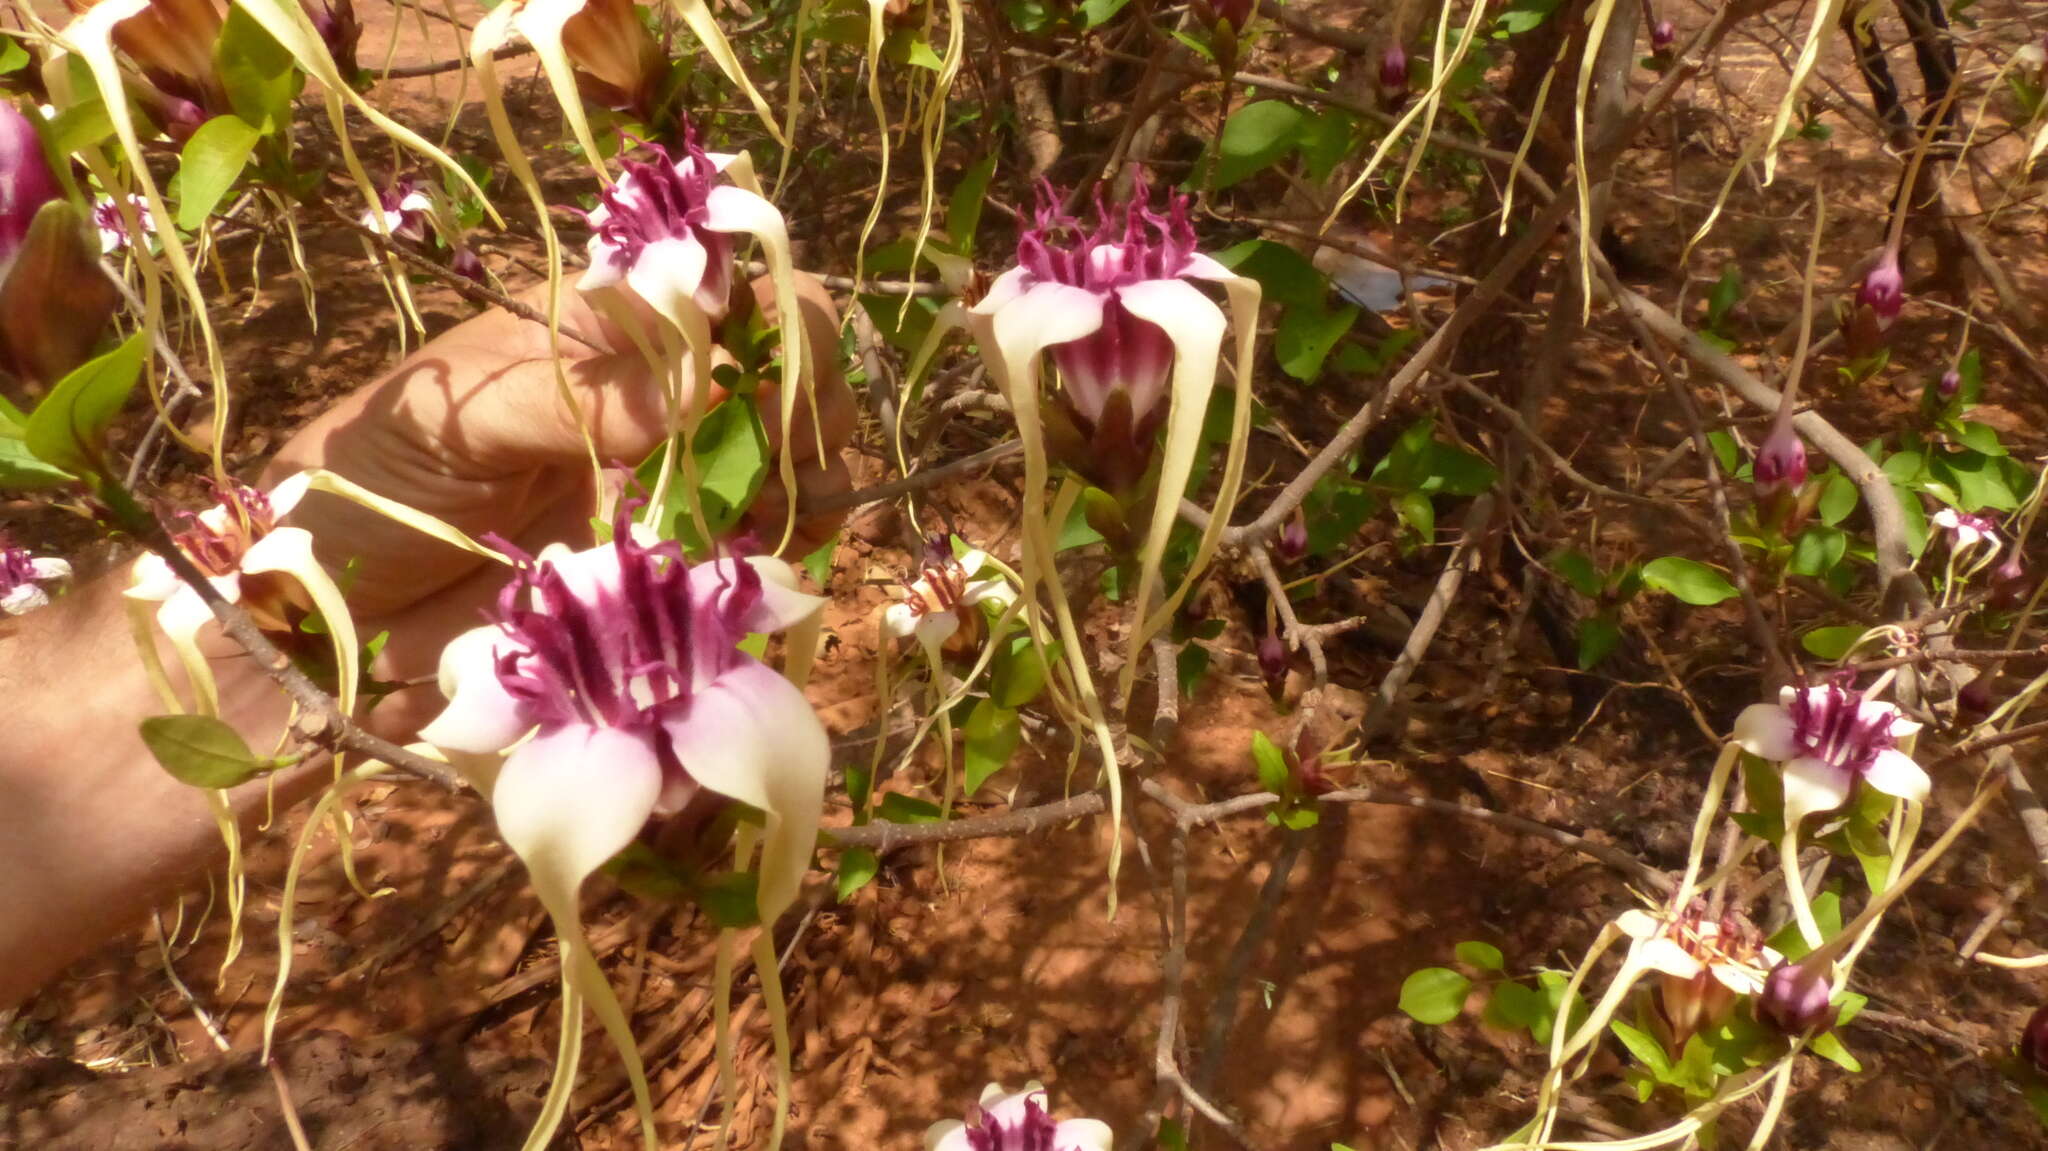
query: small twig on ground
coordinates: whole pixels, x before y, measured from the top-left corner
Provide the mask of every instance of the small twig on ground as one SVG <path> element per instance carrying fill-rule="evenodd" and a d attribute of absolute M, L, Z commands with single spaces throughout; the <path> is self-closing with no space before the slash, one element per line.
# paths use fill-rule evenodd
<path fill-rule="evenodd" d="M 1429 649 L 1463 581 L 1471 554 L 1492 514 L 1494 499 L 1490 493 L 1483 493 L 1472 501 L 1461 524 L 1461 537 L 1453 549 L 1399 656 L 1386 673 L 1362 723 L 1361 741 L 1369 741 L 1374 738 L 1390 713 L 1396 700 Z"/>

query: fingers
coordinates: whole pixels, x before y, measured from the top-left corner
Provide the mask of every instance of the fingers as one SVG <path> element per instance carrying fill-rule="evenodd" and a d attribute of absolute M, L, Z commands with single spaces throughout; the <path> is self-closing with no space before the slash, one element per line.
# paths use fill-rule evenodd
<path fill-rule="evenodd" d="M 780 538 L 788 515 L 788 498 L 779 476 L 771 473 L 742 521 L 742 529 L 752 529 L 758 538 L 770 545 Z M 798 508 L 851 489 L 851 475 L 843 458 L 835 452 L 825 467 L 807 463 L 798 467 Z M 782 553 L 784 558 L 794 560 L 809 554 L 832 538 L 847 518 L 848 510 L 842 509 L 799 519 L 789 545 Z"/>

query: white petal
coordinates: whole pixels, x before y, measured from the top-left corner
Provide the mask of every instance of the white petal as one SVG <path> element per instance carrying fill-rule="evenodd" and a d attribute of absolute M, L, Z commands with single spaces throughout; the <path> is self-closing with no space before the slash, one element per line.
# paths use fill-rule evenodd
<path fill-rule="evenodd" d="M 449 702 L 440 715 L 420 730 L 420 739 L 447 750 L 482 754 L 497 752 L 511 745 L 533 725 L 521 719 L 517 702 L 504 688 L 496 670 L 498 658 L 516 645 L 497 627 L 485 626 L 462 633 L 444 647 L 439 664 L 439 686 Z"/>
<path fill-rule="evenodd" d="M 932 1124 L 925 1133 L 924 1142 L 926 1151 L 971 1151 L 971 1145 L 964 1122 L 958 1120 L 944 1120 Z"/>
<path fill-rule="evenodd" d="M 984 315 L 993 315 L 1022 295 L 1032 284 L 1031 275 L 1027 269 L 1020 266 L 1009 269 L 1000 275 L 991 283 L 980 301 L 975 304 L 972 311 Z"/>
<path fill-rule="evenodd" d="M 1054 1151 L 1112 1151 L 1113 1134 L 1108 1125 L 1098 1120 L 1086 1118 L 1077 1118 L 1063 1121 L 1057 1124 L 1054 1136 Z"/>
<path fill-rule="evenodd" d="M 1007 362 L 1026 366 L 1043 348 L 1083 338 L 1102 328 L 1105 298 L 1085 289 L 1057 283 L 1038 283 L 1017 296 L 993 316 L 993 336 Z M 1016 386 L 1024 386 L 1032 381 L 1018 380 Z"/>
<path fill-rule="evenodd" d="M 960 621 L 954 612 L 928 612 L 915 624 L 914 635 L 925 651 L 930 662 L 936 667 L 942 660 L 943 645 L 958 631 Z"/>
<path fill-rule="evenodd" d="M 763 922 L 769 922 L 793 901 L 814 850 L 831 750 L 825 730 L 802 693 L 785 678 L 753 659 L 743 657 L 691 700 L 687 712 L 666 726 L 679 762 L 705 787 L 766 812 L 767 822 L 758 889 L 758 905 Z"/>
<path fill-rule="evenodd" d="M 1853 778 L 1848 772 L 1816 757 L 1796 758 L 1786 765 L 1782 776 L 1785 820 L 1788 825 L 1794 825 L 1807 814 L 1837 809 L 1848 797 Z"/>
<path fill-rule="evenodd" d="M 10 615 L 18 615 L 47 605 L 50 596 L 45 591 L 33 583 L 23 583 L 0 597 L 0 612 Z"/>
<path fill-rule="evenodd" d="M 1005 608 L 1014 598 L 1014 590 L 1005 579 L 998 578 L 971 582 L 963 588 L 960 599 L 963 604 L 973 605 L 987 600 Z"/>
<path fill-rule="evenodd" d="M 254 574 L 273 572 L 298 573 L 305 570 L 305 565 L 316 563 L 313 557 L 311 534 L 304 529 L 288 527 L 275 529 L 253 543 L 244 553 L 239 566 L 243 572 Z"/>
<path fill-rule="evenodd" d="M 704 226 L 714 231 L 758 235 L 771 233 L 786 234 L 786 224 L 778 208 L 761 196 L 732 185 L 720 185 L 711 189 L 705 200 L 706 213 Z"/>
<path fill-rule="evenodd" d="M 598 236 L 593 236 L 587 246 L 588 266 L 579 278 L 576 285 L 579 291 L 588 292 L 615 287 L 624 281 L 624 264 L 620 247 Z M 592 222 L 596 224 L 596 213 L 592 212 Z"/>
<path fill-rule="evenodd" d="M 1735 723 L 1733 741 L 1749 753 L 1774 762 L 1784 762 L 1796 756 L 1800 749 L 1796 736 L 1796 725 L 1791 715 L 1784 707 L 1768 704 L 1754 704 L 1745 708 Z"/>
<path fill-rule="evenodd" d="M 183 583 L 161 557 L 151 551 L 139 556 L 131 570 L 131 584 L 123 593 L 129 598 L 152 602 L 164 602 L 178 591 Z"/>
<path fill-rule="evenodd" d="M 608 543 L 577 551 L 552 546 L 536 558 L 560 576 L 568 593 L 581 602 L 592 603 L 602 597 L 619 595 L 621 586 L 621 565 L 617 549 Z"/>
<path fill-rule="evenodd" d="M 537 736 L 514 751 L 508 758 L 493 790 L 492 801 L 501 835 L 526 863 L 538 887 L 572 896 L 584 878 L 633 840 L 649 817 L 661 786 L 661 769 L 650 739 L 612 728 L 573 726 Z"/>
<path fill-rule="evenodd" d="M 1662 923 L 1657 918 L 1647 911 L 1638 908 L 1623 912 L 1615 921 L 1617 928 L 1635 940 L 1645 941 L 1655 937 L 1662 932 Z"/>
<path fill-rule="evenodd" d="M 1865 781 L 1872 787 L 1886 794 L 1918 803 L 1925 803 L 1931 790 L 1931 781 L 1927 773 L 1908 755 L 1895 749 L 1888 749 L 1879 753 L 1864 775 Z"/>
<path fill-rule="evenodd" d="M 819 611 L 826 601 L 825 597 L 811 595 L 800 590 L 796 569 L 786 561 L 771 556 L 752 556 L 746 560 L 762 578 L 762 599 L 742 622 L 750 632 L 777 632 L 785 630 L 809 618 Z"/>
<path fill-rule="evenodd" d="M 882 614 L 881 627 L 884 635 L 890 638 L 898 638 L 910 634 L 916 627 L 919 617 L 906 602 L 897 602 L 886 606 Z"/>
<path fill-rule="evenodd" d="M 708 258 L 704 246 L 691 236 L 659 240 L 644 247 L 626 270 L 625 281 L 657 313 L 682 326 L 682 316 L 696 310 L 695 294 L 703 282 Z"/>
<path fill-rule="evenodd" d="M 1930 518 L 1935 525 L 1952 531 L 1957 530 L 1961 524 L 1955 509 L 1948 507 L 1942 507 Z"/>
<path fill-rule="evenodd" d="M 1693 978 L 1701 972 L 1701 963 L 1670 938 L 1658 937 L 1641 944 L 1639 948 L 1639 959 L 1646 967 L 1683 979 Z"/>
<path fill-rule="evenodd" d="M 1723 962 L 1710 965 L 1709 971 L 1723 986 L 1740 995 L 1752 995 L 1760 993 L 1763 988 L 1763 979 L 1754 971 L 1736 963 Z"/>
<path fill-rule="evenodd" d="M 1224 281 L 1237 278 L 1235 273 L 1211 257 L 1200 253 L 1194 253 L 1178 274 L 1210 281 Z"/>
<path fill-rule="evenodd" d="M 274 514 L 281 518 L 290 513 L 301 501 L 310 488 L 313 477 L 310 471 L 303 471 L 286 478 L 270 489 L 267 499 Z"/>
<path fill-rule="evenodd" d="M 32 558 L 30 565 L 35 579 L 42 581 L 58 580 L 70 577 L 72 573 L 72 566 L 65 559 L 50 557 Z"/>

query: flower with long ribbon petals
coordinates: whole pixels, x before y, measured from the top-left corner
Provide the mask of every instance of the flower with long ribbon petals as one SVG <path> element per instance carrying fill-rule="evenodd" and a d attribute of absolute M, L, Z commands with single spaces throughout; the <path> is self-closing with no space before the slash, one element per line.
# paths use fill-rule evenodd
<path fill-rule="evenodd" d="M 1034 1080 L 1014 1094 L 994 1083 L 988 1084 L 977 1105 L 969 1109 L 967 1121 L 947 1120 L 935 1123 L 926 1131 L 925 1151 L 1111 1151 L 1113 1131 L 1099 1120 L 1084 1118 L 1055 1121 L 1049 1113 L 1046 1088 Z"/>
<path fill-rule="evenodd" d="M 1932 522 L 1949 533 L 1952 551 L 1960 553 L 1988 544 L 1996 545 L 1998 541 L 1996 526 L 1989 518 L 1962 512 L 1944 506 L 1931 517 Z"/>
<path fill-rule="evenodd" d="M 974 548 L 959 557 L 954 556 L 947 541 L 942 537 L 931 541 L 918 578 L 900 590 L 901 598 L 884 609 L 881 625 L 883 633 L 892 638 L 914 636 L 935 667 L 946 644 L 965 627 L 978 636 L 979 605 L 988 602 L 1004 608 L 1015 599 L 1016 591 L 1002 575 L 980 576 L 989 567 L 987 554 Z"/>
<path fill-rule="evenodd" d="M 1859 781 L 1881 792 L 1918 803 L 1925 802 L 1931 786 L 1927 773 L 1909 755 L 1895 747 L 1898 741 L 1918 731 L 1921 725 L 1905 717 L 1897 706 L 1870 698 L 1870 693 L 1851 691 L 1837 682 L 1819 686 L 1782 688 L 1779 703 L 1747 706 L 1735 723 L 1734 741 L 1746 752 L 1783 765 L 1784 819 L 1790 828 L 1806 815 L 1841 807 Z"/>
<path fill-rule="evenodd" d="M 32 556 L 26 548 L 10 545 L 0 538 L 0 613 L 16 616 L 46 605 L 50 600 L 49 593 L 40 585 L 68 578 L 72 570 L 68 562 L 60 558 Z"/>
<path fill-rule="evenodd" d="M 374 211 L 367 211 L 359 218 L 362 226 L 385 235 L 416 242 L 425 239 L 426 220 L 433 210 L 433 203 L 414 178 L 406 177 L 397 180 L 379 193 L 379 208 Z"/>
<path fill-rule="evenodd" d="M 1725 1019 L 1739 997 L 1756 995 L 1764 989 L 1767 972 L 1782 958 L 1764 943 L 1762 935 L 1747 918 L 1733 911 L 1709 917 L 1703 900 L 1695 899 L 1687 907 L 1659 916 L 1638 908 L 1622 913 L 1616 925 L 1633 940 L 1640 964 L 1659 973 L 1657 1023 L 1669 1048 L 1681 1052 L 1690 1036 Z"/>
<path fill-rule="evenodd" d="M 688 565 L 676 543 L 643 543 L 621 519 L 612 541 L 580 552 L 555 545 L 534 558 L 515 556 L 519 568 L 487 624 L 454 639 L 442 654 L 439 683 L 450 702 L 420 737 L 447 751 L 505 758 L 486 786 L 503 836 L 527 864 L 540 895 L 558 921 L 576 918 L 576 889 L 591 872 L 633 841 L 653 817 L 680 811 L 703 790 L 755 807 L 767 817 L 756 905 L 767 923 L 793 900 L 811 855 L 822 808 L 830 748 L 822 726 L 798 687 L 737 647 L 750 634 L 782 631 L 811 617 L 823 601 L 799 591 L 790 565 L 764 556 Z"/>
<path fill-rule="evenodd" d="M 309 489 L 309 477 L 301 473 L 282 482 L 267 493 L 231 481 L 219 487 L 217 503 L 197 513 L 178 512 L 181 527 L 173 533 L 174 541 L 227 602 L 241 604 L 265 630 L 288 631 L 293 625 L 288 609 L 307 606 L 288 585 L 265 578 L 272 573 L 290 571 L 312 556 L 312 536 L 302 528 L 280 526 L 279 521 L 294 509 Z M 136 560 L 126 597 L 159 604 L 158 623 L 171 637 L 189 636 L 213 616 L 200 594 L 181 580 L 161 556 L 147 552 Z"/>

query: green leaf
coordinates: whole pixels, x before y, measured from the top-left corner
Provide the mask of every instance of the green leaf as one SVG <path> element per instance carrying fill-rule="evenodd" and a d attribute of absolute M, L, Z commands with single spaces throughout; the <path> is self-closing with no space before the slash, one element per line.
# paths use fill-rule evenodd
<path fill-rule="evenodd" d="M 1817 1036 L 1808 1043 L 1808 1049 L 1818 1056 L 1836 1064 L 1851 1073 L 1860 1073 L 1862 1065 L 1845 1047 L 1836 1033 L 1831 1031 Z"/>
<path fill-rule="evenodd" d="M 1836 891 L 1824 891 L 1811 902 L 1815 920 L 1821 931 L 1824 941 L 1838 934 L 1842 928 L 1840 898 Z M 1807 945 L 1798 923 L 1794 921 L 1788 923 L 1767 941 L 1768 946 L 1779 952 L 1788 961 L 1796 961 L 1810 954 L 1813 949 Z"/>
<path fill-rule="evenodd" d="M 1828 474 L 1823 482 L 1825 486 L 1817 506 L 1821 522 L 1830 526 L 1837 525 L 1855 510 L 1860 498 L 1860 493 L 1854 482 L 1840 472 L 1836 471 Z"/>
<path fill-rule="evenodd" d="M 1848 545 L 1848 535 L 1841 530 L 1823 525 L 1815 525 L 1802 532 L 1794 542 L 1792 554 L 1787 570 L 1793 574 L 1817 578 L 1824 575 L 1843 559 Z"/>
<path fill-rule="evenodd" d="M 29 490 L 63 485 L 72 481 L 69 473 L 36 457 L 23 437 L 25 429 L 15 427 L 11 435 L 0 429 L 0 490 Z"/>
<path fill-rule="evenodd" d="M 4 48 L 0 48 L 0 74 L 12 73 L 28 65 L 31 59 L 29 54 L 13 37 L 0 37 L 0 42 L 4 42 Z"/>
<path fill-rule="evenodd" d="M 1344 110 L 1331 108 L 1306 120 L 1295 136 L 1309 181 L 1318 182 L 1327 179 L 1337 166 L 1351 155 L 1356 119 Z"/>
<path fill-rule="evenodd" d="M 1815 628 L 1805 633 L 1800 639 L 1801 645 L 1807 652 L 1821 659 L 1832 662 L 1841 660 L 1861 637 L 1866 629 L 1858 625 L 1841 625 Z"/>
<path fill-rule="evenodd" d="M 884 47 L 884 57 L 892 63 L 935 71 L 943 70 L 943 60 L 925 39 L 913 29 L 906 28 L 891 36 Z"/>
<path fill-rule="evenodd" d="M 1957 440 L 1969 448 L 1986 456 L 2004 456 L 2008 454 L 1995 429 L 1989 425 L 1977 421 L 1963 420 L 1956 423 L 1955 432 Z"/>
<path fill-rule="evenodd" d="M 879 817 L 890 822 L 909 824 L 926 824 L 940 822 L 943 812 L 936 804 L 897 792 L 885 793 L 878 807 Z"/>
<path fill-rule="evenodd" d="M 181 229 L 194 230 L 200 228 L 245 169 L 261 131 L 236 115 L 216 116 L 199 127 L 183 147 L 178 177 L 179 197 L 177 224 Z"/>
<path fill-rule="evenodd" d="M 841 534 L 835 532 L 830 538 L 802 559 L 801 565 L 815 583 L 822 588 L 828 586 L 832 568 L 832 561 L 841 538 Z"/>
<path fill-rule="evenodd" d="M 1224 126 L 1218 142 L 1218 158 L 1213 175 L 1213 189 L 1219 191 L 1240 182 L 1277 161 L 1295 145 L 1297 132 L 1308 117 L 1302 110 L 1282 100 L 1252 101 L 1231 114 Z"/>
<path fill-rule="evenodd" d="M 1111 20 L 1128 4 L 1130 0 L 1084 0 L 1078 7 L 1083 16 L 1085 30 L 1099 27 Z"/>
<path fill-rule="evenodd" d="M 1188 643 L 1181 647 L 1176 657 L 1176 677 L 1180 695 L 1185 700 L 1193 694 L 1210 667 L 1211 659 L 1209 651 L 1198 644 Z"/>
<path fill-rule="evenodd" d="M 699 426 L 694 441 L 700 481 L 698 492 L 704 519 L 714 539 L 736 524 L 759 491 L 770 469 L 767 435 L 756 405 L 741 397 L 711 409 Z M 706 549 L 689 512 L 688 496 L 680 459 L 666 495 L 662 516 L 669 537 L 683 541 L 690 551 L 700 554 Z M 650 491 L 658 482 L 666 446 L 655 448 L 636 471 L 636 479 Z"/>
<path fill-rule="evenodd" d="M 1579 625 L 1577 659 L 1579 669 L 1583 671 L 1591 670 L 1605 660 L 1617 648 L 1622 635 L 1619 623 L 1610 610 L 1585 618 Z"/>
<path fill-rule="evenodd" d="M 1249 240 L 1217 253 L 1216 259 L 1236 273 L 1260 283 L 1265 301 L 1287 306 L 1303 304 L 1320 307 L 1326 302 L 1330 282 L 1305 256 L 1289 246 L 1271 240 Z"/>
<path fill-rule="evenodd" d="M 1028 636 L 1020 634 L 1010 638 L 1005 649 L 999 652 L 993 663 L 990 682 L 990 698 L 1000 707 L 1012 709 L 1021 707 L 1037 698 L 1045 684 L 1047 675 L 1045 657 L 1050 654 L 1056 661 L 1060 649 L 1057 640 L 1047 644 L 1044 654 Z"/>
<path fill-rule="evenodd" d="M 1541 996 L 1534 988 L 1512 981 L 1505 981 L 1496 985 L 1483 1013 L 1483 1020 L 1492 1026 L 1506 1028 L 1531 1028 L 1543 1017 L 1545 1009 Z"/>
<path fill-rule="evenodd" d="M 1903 527 L 1909 552 L 1916 562 L 1926 549 L 1930 535 L 1928 517 L 1924 507 L 1917 495 L 1898 483 L 1893 483 L 1893 490 L 1902 514 Z"/>
<path fill-rule="evenodd" d="M 1340 474 L 1340 468 L 1324 476 L 1311 490 L 1304 504 L 1310 555 L 1325 555 L 1351 542 L 1361 527 L 1378 509 L 1379 501 L 1364 486 Z"/>
<path fill-rule="evenodd" d="M 1977 348 L 1971 348 L 1957 361 L 1956 368 L 1959 378 L 1959 387 L 1954 401 L 1964 410 L 1978 403 L 1982 395 L 1983 379 L 1981 357 Z"/>
<path fill-rule="evenodd" d="M 1498 947 L 1481 941 L 1467 941 L 1457 944 L 1454 953 L 1458 960 L 1479 969 L 1492 972 L 1504 971 L 1504 955 Z"/>
<path fill-rule="evenodd" d="M 68 156 L 103 143 L 114 135 L 114 126 L 103 102 L 94 96 L 86 98 L 62 111 L 48 123 L 45 132 L 48 150 L 57 155 Z"/>
<path fill-rule="evenodd" d="M 1284 811 L 1274 810 L 1267 813 L 1268 823 L 1293 831 L 1302 831 L 1318 826 L 1320 815 L 1316 807 L 1309 805 L 1303 805 L 1290 808 Z"/>
<path fill-rule="evenodd" d="M 946 220 L 947 233 L 963 255 L 973 255 L 975 235 L 986 199 L 987 190 L 996 166 L 999 153 L 992 149 L 983 159 L 969 168 L 954 185 L 948 201 Z"/>
<path fill-rule="evenodd" d="M 231 5 L 214 48 L 215 69 L 234 113 L 266 136 L 282 129 L 290 123 L 292 102 L 304 84 L 304 75 L 297 70 L 289 52 L 239 5 Z"/>
<path fill-rule="evenodd" d="M 1441 1025 L 1459 1016 L 1472 987 L 1472 981 L 1457 971 L 1447 968 L 1435 967 L 1418 970 L 1404 979 L 1399 998 L 1399 1009 L 1418 1022 L 1431 1025 Z"/>
<path fill-rule="evenodd" d="M 1733 476 L 1739 467 L 1740 455 L 1738 446 L 1732 434 L 1724 430 L 1718 430 L 1708 433 L 1707 438 L 1721 473 L 1725 476 Z"/>
<path fill-rule="evenodd" d="M 1531 1025 L 1531 1037 L 1539 1044 L 1548 1044 L 1561 1013 L 1566 1014 L 1565 1025 L 1568 1032 L 1582 1025 L 1591 1012 L 1582 995 L 1573 994 L 1568 1011 L 1564 1006 L 1566 990 L 1569 984 L 1569 976 L 1564 972 L 1546 969 L 1538 972 L 1537 977 L 1544 1006 L 1544 1012 L 1537 1022 Z"/>
<path fill-rule="evenodd" d="M 965 740 L 964 760 L 965 796 L 972 797 L 991 776 L 1006 766 L 1019 744 L 1022 733 L 1017 711 L 997 705 L 991 698 L 978 700 L 964 728 Z"/>
<path fill-rule="evenodd" d="M 1674 1066 L 1662 1043 L 1648 1033 L 1617 1018 L 1609 1022 L 1610 1030 L 1639 1062 L 1650 1070 L 1660 1081 L 1669 1082 L 1673 1076 Z"/>
<path fill-rule="evenodd" d="M 1697 606 L 1709 606 L 1723 602 L 1737 594 L 1736 588 L 1717 570 L 1704 564 L 1682 557 L 1668 556 L 1655 559 L 1644 565 L 1642 576 L 1647 585 L 1672 595 L 1683 602 Z"/>
<path fill-rule="evenodd" d="M 1600 595 L 1604 582 L 1590 558 L 1576 549 L 1559 548 L 1545 557 L 1544 563 L 1582 595 L 1595 599 Z"/>
<path fill-rule="evenodd" d="M 1707 326 L 1719 330 L 1734 306 L 1741 299 L 1743 283 L 1739 267 L 1733 263 L 1725 264 L 1717 281 L 1707 296 L 1708 308 Z"/>
<path fill-rule="evenodd" d="M 124 405 L 140 373 L 147 346 L 145 336 L 138 332 L 118 347 L 78 367 L 64 377 L 31 415 L 23 437 L 29 450 L 44 462 L 81 478 L 98 472 L 103 465 L 101 445 L 107 430 Z"/>
<path fill-rule="evenodd" d="M 236 730 L 218 718 L 199 715 L 166 715 L 144 719 L 140 726 L 141 736 L 148 749 L 169 774 L 188 785 L 209 789 L 222 789 L 237 786 L 281 765 L 280 761 L 256 757 Z"/>
<path fill-rule="evenodd" d="M 716 926 L 723 928 L 739 928 L 753 925 L 759 921 L 757 876 L 752 872 L 731 872 L 721 874 L 698 884 L 692 892 L 694 899 Z"/>
<path fill-rule="evenodd" d="M 1262 788 L 1279 795 L 1287 794 L 1291 780 L 1291 774 L 1283 752 L 1264 732 L 1255 730 L 1252 736 L 1252 748 L 1258 780 Z"/>
<path fill-rule="evenodd" d="M 1326 359 L 1333 348 L 1351 329 L 1360 314 L 1360 309 L 1348 303 L 1333 307 L 1313 306 L 1304 303 L 1285 307 L 1282 311 L 1274 339 L 1274 354 L 1281 368 L 1291 377 L 1306 383 L 1314 383 L 1322 373 Z"/>
<path fill-rule="evenodd" d="M 844 849 L 841 853 L 836 877 L 837 901 L 844 902 L 874 879 L 879 870 L 879 858 L 873 851 L 866 848 L 856 847 Z"/>
<path fill-rule="evenodd" d="M 1401 493 L 1395 502 L 1395 510 L 1402 521 L 1412 530 L 1423 544 L 1433 543 L 1435 538 L 1435 508 L 1429 496 L 1420 491 L 1413 490 Z"/>

